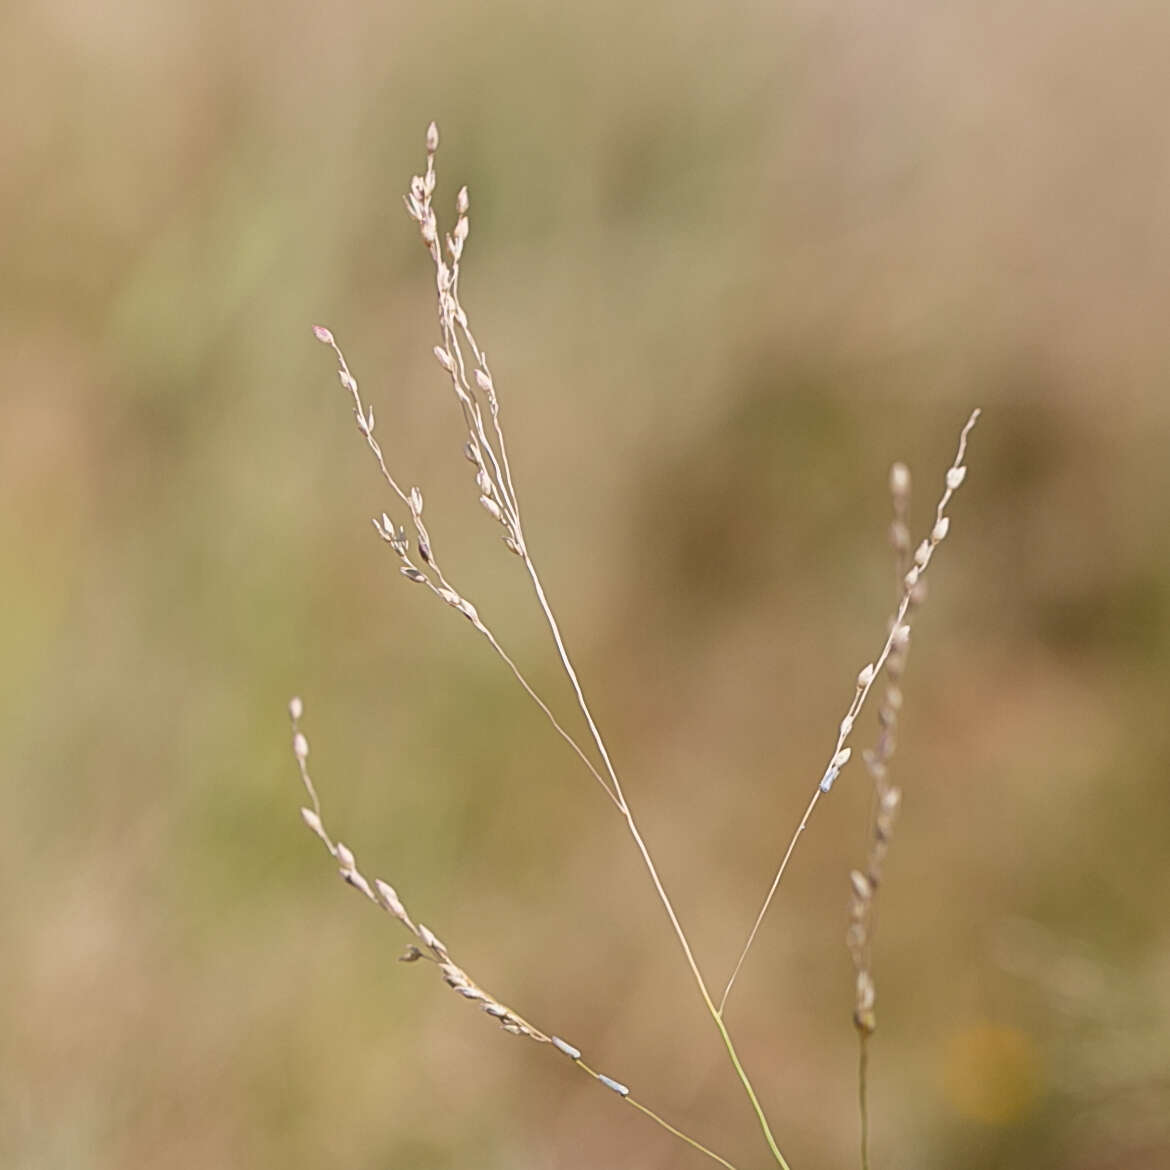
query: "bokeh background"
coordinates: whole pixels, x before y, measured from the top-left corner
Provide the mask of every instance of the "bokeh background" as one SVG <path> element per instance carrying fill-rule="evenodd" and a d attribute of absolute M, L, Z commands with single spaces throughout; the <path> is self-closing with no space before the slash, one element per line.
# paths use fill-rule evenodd
<path fill-rule="evenodd" d="M 0 1165 L 22 1170 L 241 1167 L 459 1170 L 708 1165 L 549 1052 L 499 1033 L 423 968 L 395 964 L 406 936 L 342 886 L 301 822 L 285 703 L 301 693 L 327 820 L 481 982 L 745 1169 L 768 1164 L 766 1151 L 614 810 L 462 619 L 402 580 L 368 520 L 388 504 L 312 323 L 332 326 L 373 404 L 392 467 L 427 492 L 427 516 L 447 569 L 560 711 L 572 712 L 521 570 L 475 502 L 455 406 L 434 359 L 433 275 L 401 203 L 432 117 L 441 127 L 439 207 L 467 182 L 473 211 L 462 291 L 499 383 L 531 542 L 635 807 L 712 983 L 720 985 L 821 770 L 859 668 L 876 653 L 892 598 L 886 474 L 898 457 L 914 469 L 916 534 L 921 536 L 968 410 L 985 408 L 915 636 L 894 776 L 906 795 L 881 897 L 871 1092 L 874 1166 L 1145 1170 L 1170 1165 L 1170 528 L 1170 138 L 1170 9 L 1149 2 L 669 4 L 79 2 L 48 0 L 0 16 L 6 115 L 0 137 L 0 543 L 0 737 Z M 864 857 L 869 781 L 853 766 L 818 810 L 728 1014 L 793 1168 L 858 1165 L 847 871 Z"/>

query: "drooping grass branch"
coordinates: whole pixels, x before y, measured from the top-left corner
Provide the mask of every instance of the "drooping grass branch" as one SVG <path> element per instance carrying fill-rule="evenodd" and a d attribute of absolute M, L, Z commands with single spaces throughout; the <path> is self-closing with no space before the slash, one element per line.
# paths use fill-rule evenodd
<path fill-rule="evenodd" d="M 412 919 L 395 888 L 380 878 L 370 880 L 360 871 L 354 854 L 343 842 L 333 840 L 326 829 L 317 792 L 308 769 L 309 743 L 300 726 L 304 705 L 299 698 L 292 698 L 289 707 L 293 736 L 293 754 L 312 807 L 304 807 L 301 811 L 305 824 L 321 841 L 338 865 L 340 877 L 349 885 L 401 923 L 418 941 L 409 945 L 399 959 L 404 962 L 426 961 L 435 966 L 445 983 L 462 997 L 476 1004 L 506 1032 L 553 1048 L 566 1057 L 578 1068 L 667 1131 L 728 1170 L 738 1170 L 733 1164 L 659 1115 L 632 1095 L 627 1085 L 594 1069 L 584 1061 L 580 1049 L 557 1036 L 540 1030 L 478 985 L 454 960 L 445 944 L 425 925 Z"/>

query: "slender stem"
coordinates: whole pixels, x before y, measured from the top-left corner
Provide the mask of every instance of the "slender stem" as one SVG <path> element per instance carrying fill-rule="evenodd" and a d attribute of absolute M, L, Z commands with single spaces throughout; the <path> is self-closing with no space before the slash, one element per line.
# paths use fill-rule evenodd
<path fill-rule="evenodd" d="M 689 942 L 624 795 L 620 782 L 586 700 L 578 677 L 564 644 L 560 630 L 535 567 L 526 551 L 523 558 L 543 613 L 557 648 L 558 654 L 574 691 L 580 709 L 603 761 L 629 830 L 682 949 L 695 982 L 706 1007 L 719 1032 L 730 1060 L 746 1092 L 766 1141 L 777 1163 L 784 1170 L 790 1169 L 775 1139 L 762 1106 L 736 1051 L 719 1009 L 715 1005 L 701 973 Z"/>
<path fill-rule="evenodd" d="M 734 1165 L 704 1145 L 670 1124 L 657 1114 L 641 1103 L 630 1097 L 626 1097 L 627 1103 L 654 1121 L 664 1129 L 729 1170 L 738 1170 Z"/>
<path fill-rule="evenodd" d="M 658 1114 L 629 1094 L 623 1098 L 626 1103 L 642 1113 L 668 1132 L 684 1141 L 695 1149 L 729 1170 L 738 1170 L 734 1165 L 709 1148 L 668 1122 Z M 579 1058 L 573 1061 L 576 1066 L 596 1080 L 601 1081 L 603 1076 Z"/>
<path fill-rule="evenodd" d="M 576 741 L 564 728 L 540 696 L 529 683 L 514 661 L 503 648 L 487 626 L 480 622 L 475 622 L 476 629 L 486 638 L 496 653 L 509 668 L 522 687 L 538 706 L 556 731 L 566 742 L 582 761 L 620 811 L 625 812 L 624 805 Z"/>
<path fill-rule="evenodd" d="M 525 689 L 587 765 L 621 812 L 675 933 L 705 1005 L 719 1031 L 729 1057 L 745 1089 L 771 1151 L 782 1170 L 790 1170 L 777 1145 L 762 1108 L 701 973 L 691 947 L 635 821 L 607 749 L 597 727 L 534 564 L 527 551 L 502 428 L 498 418 L 499 405 L 484 356 L 468 326 L 458 293 L 459 263 L 466 234 L 467 199 L 461 196 L 456 234 L 448 239 L 452 267 L 445 266 L 430 197 L 434 187 L 434 154 L 438 141 L 433 126 L 428 136 L 427 170 L 421 193 L 414 184 L 407 202 L 411 215 L 419 223 L 437 272 L 439 321 L 444 347 L 436 352 L 448 372 L 472 437 L 473 456 L 488 484 L 484 491 L 484 502 L 508 531 L 508 546 L 522 557 L 561 661 L 610 783 L 606 782 L 568 733 L 561 726 L 483 624 L 465 606 L 460 606 L 496 649 Z M 460 330 L 476 360 L 476 384 L 487 397 L 499 454 L 487 434 L 477 396 L 469 381 L 459 336 Z M 410 509 L 418 528 L 421 506 Z"/>
<path fill-rule="evenodd" d="M 860 1139 L 860 1152 L 861 1170 L 869 1170 L 868 1145 L 868 1109 L 867 1092 L 868 1036 L 863 1030 L 859 1035 L 859 1087 Z"/>
<path fill-rule="evenodd" d="M 807 826 L 812 813 L 822 794 L 822 788 L 818 785 L 795 832 L 791 838 L 767 896 L 764 901 L 721 997 L 718 1010 L 722 1015 L 731 990 L 752 946 L 795 849 L 797 842 Z"/>

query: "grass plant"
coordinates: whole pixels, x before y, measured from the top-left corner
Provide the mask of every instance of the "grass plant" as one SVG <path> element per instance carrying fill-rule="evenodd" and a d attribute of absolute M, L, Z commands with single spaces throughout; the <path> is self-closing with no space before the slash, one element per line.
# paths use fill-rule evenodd
<path fill-rule="evenodd" d="M 465 428 L 463 453 L 471 467 L 479 504 L 498 531 L 507 554 L 519 560 L 574 698 L 582 733 L 573 733 L 539 694 L 464 591 L 445 573 L 424 519 L 424 495 L 417 486 L 406 487 L 389 468 L 378 440 L 373 406 L 367 403 L 332 331 L 316 325 L 315 337 L 335 352 L 341 386 L 351 398 L 357 427 L 392 497 L 391 509 L 373 520 L 375 531 L 399 562 L 400 575 L 457 612 L 489 646 L 604 791 L 635 850 L 669 924 L 699 998 L 754 1115 L 762 1140 L 776 1166 L 790 1170 L 764 1107 L 738 1052 L 725 1016 L 729 997 L 758 937 L 795 850 L 815 810 L 852 758 L 854 727 L 879 679 L 884 679 L 877 740 L 863 757 L 873 788 L 873 813 L 865 868 L 850 873 L 852 896 L 847 944 L 857 974 L 854 1022 L 860 1040 L 858 1069 L 862 1167 L 868 1169 L 867 1043 L 876 1025 L 871 955 L 875 898 L 901 793 L 888 778 L 913 618 L 925 596 L 926 572 L 951 526 L 947 508 L 966 476 L 966 443 L 980 412 L 974 411 L 962 429 L 928 535 L 912 551 L 909 525 L 910 472 L 897 463 L 890 474 L 894 513 L 891 535 L 897 571 L 897 600 L 877 655 L 857 673 L 852 695 L 806 809 L 779 858 L 775 873 L 722 991 L 717 996 L 703 971 L 647 844 L 624 783 L 614 765 L 529 547 L 509 458 L 497 388 L 486 355 L 473 332 L 459 293 L 461 265 L 469 233 L 470 200 L 465 186 L 456 197 L 454 227 L 442 234 L 434 207 L 438 131 L 433 123 L 426 133 L 426 170 L 412 178 L 405 202 L 434 266 L 439 338 L 433 352 L 460 407 Z M 538 1027 L 477 984 L 430 928 L 414 919 L 391 884 L 363 874 L 352 851 L 329 834 L 308 765 L 309 742 L 302 728 L 303 700 L 290 701 L 294 755 L 310 804 L 301 810 L 306 824 L 330 852 L 343 879 L 400 923 L 413 937 L 402 960 L 431 963 L 448 986 L 496 1020 L 501 1028 L 557 1052 L 620 1099 L 712 1161 L 734 1170 L 732 1163 L 637 1099 L 623 1082 L 590 1066 L 576 1045 Z"/>

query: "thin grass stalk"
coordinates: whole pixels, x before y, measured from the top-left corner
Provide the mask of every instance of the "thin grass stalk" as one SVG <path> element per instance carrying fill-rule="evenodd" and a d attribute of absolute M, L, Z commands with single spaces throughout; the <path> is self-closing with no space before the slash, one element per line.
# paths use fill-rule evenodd
<path fill-rule="evenodd" d="M 901 799 L 901 790 L 889 782 L 889 765 L 896 749 L 898 721 L 903 699 L 901 686 L 911 645 L 906 641 L 888 658 L 885 674 L 885 693 L 877 715 L 879 730 L 874 746 L 862 754 L 873 785 L 867 840 L 865 871 L 851 870 L 850 920 L 845 942 L 855 970 L 855 996 L 852 1020 L 858 1039 L 858 1103 L 861 1170 L 869 1168 L 869 1131 L 868 1076 L 870 1041 L 877 1027 L 875 983 L 872 972 L 872 952 L 877 913 L 877 895 L 884 878 L 885 861 Z M 908 467 L 898 462 L 891 468 L 890 483 L 893 511 L 890 534 L 899 597 L 910 566 L 910 525 L 911 477 Z M 909 592 L 908 617 L 926 598 L 926 579 L 921 577 Z"/>
<path fill-rule="evenodd" d="M 937 549 L 949 531 L 949 518 L 945 513 L 946 506 L 966 475 L 964 460 L 969 435 L 981 413 L 977 408 L 969 417 L 960 434 L 956 458 L 946 473 L 944 490 L 937 505 L 935 522 L 930 534 L 916 549 L 913 564 L 902 579 L 902 597 L 890 625 L 888 635 L 877 659 L 859 671 L 853 700 L 839 727 L 835 748 L 798 826 L 790 841 L 722 994 L 718 1011 L 722 1015 L 732 989 L 756 938 L 796 847 L 821 797 L 829 792 L 835 780 L 849 760 L 852 751 L 846 744 L 855 722 L 878 676 L 897 646 L 908 641 L 911 630 L 905 619 L 913 603 L 913 594 Z"/>
<path fill-rule="evenodd" d="M 468 233 L 469 201 L 465 187 L 458 193 L 456 230 L 446 238 L 450 264 L 445 263 L 439 243 L 439 231 L 431 200 L 436 182 L 434 160 L 439 141 L 433 123 L 428 132 L 426 172 L 414 180 L 407 202 L 408 211 L 419 224 L 423 240 L 435 264 L 439 323 L 444 345 L 435 354 L 449 376 L 471 434 L 482 476 L 477 481 L 486 494 L 480 498 L 490 512 L 506 526 L 508 547 L 522 558 L 560 661 L 609 780 L 606 790 L 612 793 L 685 956 L 688 967 L 752 1107 L 768 1147 L 781 1170 L 789 1170 L 761 1104 L 699 968 L 690 943 L 634 817 L 606 745 L 595 720 L 525 538 L 499 414 L 499 400 L 482 350 L 476 341 L 458 295 L 461 256 Z M 486 431 L 476 388 L 487 397 L 495 443 Z M 460 335 L 476 360 L 475 388 L 469 378 Z M 493 638 L 493 646 L 505 657 Z M 508 661 L 518 678 L 520 672 Z"/>
<path fill-rule="evenodd" d="M 859 1032 L 858 1093 L 858 1102 L 860 1122 L 860 1160 L 861 1170 L 869 1170 L 869 1122 L 867 1081 L 868 1051 L 869 1033 Z"/>

